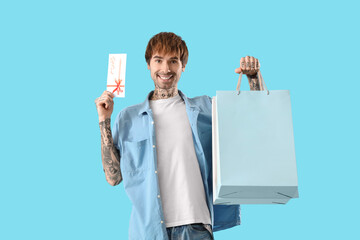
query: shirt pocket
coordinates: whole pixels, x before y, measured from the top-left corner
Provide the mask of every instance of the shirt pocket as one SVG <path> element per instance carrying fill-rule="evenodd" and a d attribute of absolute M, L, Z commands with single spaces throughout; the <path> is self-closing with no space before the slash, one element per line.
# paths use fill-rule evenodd
<path fill-rule="evenodd" d="M 135 141 L 124 141 L 123 144 L 123 150 L 122 163 L 121 170 L 124 172 L 136 172 L 143 171 L 149 169 L 150 164 L 149 163 L 151 155 L 150 154 L 150 139 L 143 139 L 145 140 Z"/>

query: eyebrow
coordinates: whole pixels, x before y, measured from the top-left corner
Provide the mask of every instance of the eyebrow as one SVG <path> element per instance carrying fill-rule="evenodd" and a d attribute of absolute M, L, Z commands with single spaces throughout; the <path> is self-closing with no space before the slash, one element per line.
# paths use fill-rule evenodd
<path fill-rule="evenodd" d="M 154 58 L 163 59 L 163 57 L 157 56 L 152 57 Z M 173 57 L 169 59 L 174 59 L 178 60 L 180 58 L 176 57 Z"/>

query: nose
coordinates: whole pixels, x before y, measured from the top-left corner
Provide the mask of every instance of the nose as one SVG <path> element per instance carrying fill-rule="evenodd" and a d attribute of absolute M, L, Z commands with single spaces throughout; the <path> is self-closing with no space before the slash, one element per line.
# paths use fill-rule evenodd
<path fill-rule="evenodd" d="M 165 60 L 162 65 L 162 70 L 163 70 L 165 74 L 169 72 L 170 72 L 169 64 L 168 64 Z"/>

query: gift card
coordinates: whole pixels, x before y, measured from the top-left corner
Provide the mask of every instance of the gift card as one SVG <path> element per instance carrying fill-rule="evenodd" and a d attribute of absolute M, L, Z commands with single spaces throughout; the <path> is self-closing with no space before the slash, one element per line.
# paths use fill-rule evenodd
<path fill-rule="evenodd" d="M 125 97 L 125 82 L 126 60 L 126 54 L 109 54 L 108 70 L 107 81 L 107 91 L 108 91 L 112 92 L 115 96 L 116 97 Z"/>

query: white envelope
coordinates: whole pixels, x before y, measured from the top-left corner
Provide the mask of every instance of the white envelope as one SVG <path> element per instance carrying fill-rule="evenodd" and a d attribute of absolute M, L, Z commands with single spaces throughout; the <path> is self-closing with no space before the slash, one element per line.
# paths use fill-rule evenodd
<path fill-rule="evenodd" d="M 107 91 L 112 92 L 115 96 L 116 97 L 125 97 L 125 82 L 126 60 L 126 54 L 109 54 L 108 72 L 107 79 Z"/>

